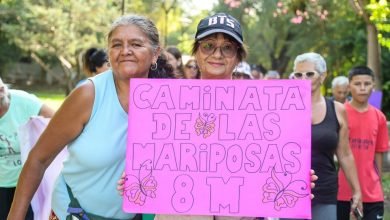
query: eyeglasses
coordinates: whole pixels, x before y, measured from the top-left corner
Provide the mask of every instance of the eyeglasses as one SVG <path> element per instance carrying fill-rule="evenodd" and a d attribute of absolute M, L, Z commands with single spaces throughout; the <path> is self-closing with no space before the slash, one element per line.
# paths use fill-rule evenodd
<path fill-rule="evenodd" d="M 190 69 L 194 69 L 195 70 L 199 68 L 195 65 L 186 65 L 185 67 Z"/>
<path fill-rule="evenodd" d="M 310 71 L 308 72 L 303 73 L 299 72 L 295 72 L 293 73 L 294 77 L 299 79 L 303 78 L 304 75 L 306 79 L 307 78 L 313 78 L 314 76 L 317 72 L 313 71 Z"/>
<path fill-rule="evenodd" d="M 238 46 L 232 43 L 227 43 L 229 42 L 224 43 L 220 46 L 217 46 L 217 43 L 214 41 L 200 41 L 200 49 L 204 54 L 209 55 L 214 54 L 217 48 L 220 48 L 220 50 L 223 56 L 227 58 L 231 58 L 235 56 L 236 55 L 238 50 Z"/>

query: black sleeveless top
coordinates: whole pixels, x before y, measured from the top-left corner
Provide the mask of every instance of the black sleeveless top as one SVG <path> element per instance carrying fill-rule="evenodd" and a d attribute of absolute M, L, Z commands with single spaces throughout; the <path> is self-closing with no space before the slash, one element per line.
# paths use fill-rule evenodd
<path fill-rule="evenodd" d="M 338 145 L 338 140 L 339 136 L 338 133 L 340 128 L 335 109 L 334 101 L 325 98 L 326 106 L 326 114 L 324 120 L 317 124 L 312 125 L 311 143 L 312 145 L 311 167 L 315 172 L 319 179 L 315 183 L 315 187 L 312 191 L 315 197 L 312 201 L 313 204 L 319 203 L 328 204 L 336 204 L 337 200 L 338 179 L 336 167 L 334 161 L 334 154 Z"/>

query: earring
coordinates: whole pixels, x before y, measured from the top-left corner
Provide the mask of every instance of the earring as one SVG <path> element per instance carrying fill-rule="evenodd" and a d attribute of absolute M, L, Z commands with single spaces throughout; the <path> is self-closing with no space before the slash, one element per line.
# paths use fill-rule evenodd
<path fill-rule="evenodd" d="M 157 66 L 158 68 L 157 63 L 156 61 L 155 63 L 151 65 L 150 69 L 154 71 L 157 70 Z"/>

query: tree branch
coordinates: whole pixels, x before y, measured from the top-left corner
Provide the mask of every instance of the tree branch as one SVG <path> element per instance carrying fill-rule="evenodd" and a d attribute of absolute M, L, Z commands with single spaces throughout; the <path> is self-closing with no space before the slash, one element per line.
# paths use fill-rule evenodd
<path fill-rule="evenodd" d="M 367 12 L 364 7 L 365 5 L 363 1 L 361 0 L 349 0 L 350 3 L 355 11 L 358 15 L 363 17 L 364 21 L 367 23 L 371 23 L 370 18 L 369 20 L 370 15 Z"/>

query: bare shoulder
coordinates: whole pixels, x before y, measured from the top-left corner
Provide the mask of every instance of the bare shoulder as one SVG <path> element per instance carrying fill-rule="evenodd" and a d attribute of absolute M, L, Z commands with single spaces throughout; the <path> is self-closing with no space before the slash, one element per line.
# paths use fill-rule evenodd
<path fill-rule="evenodd" d="M 345 110 L 346 112 L 344 104 L 341 103 L 337 101 L 333 101 L 335 106 L 336 112 L 339 113 L 345 114 Z"/>
<path fill-rule="evenodd" d="M 335 110 L 336 112 L 337 118 L 341 127 L 343 127 L 347 122 L 346 110 L 344 104 L 341 103 L 336 101 L 333 101 L 335 106 Z"/>
<path fill-rule="evenodd" d="M 87 99 L 93 99 L 95 95 L 95 87 L 91 80 L 86 80 L 86 82 L 85 82 L 78 87 L 73 90 L 69 95 L 69 97 L 71 96 L 75 96 L 75 98 L 79 98 L 84 100 Z"/>
<path fill-rule="evenodd" d="M 62 113 L 62 114 L 71 115 L 78 118 L 83 122 L 89 121 L 88 120 L 92 110 L 95 95 L 94 84 L 90 81 L 89 80 L 76 88 L 70 93 L 58 111 Z"/>

